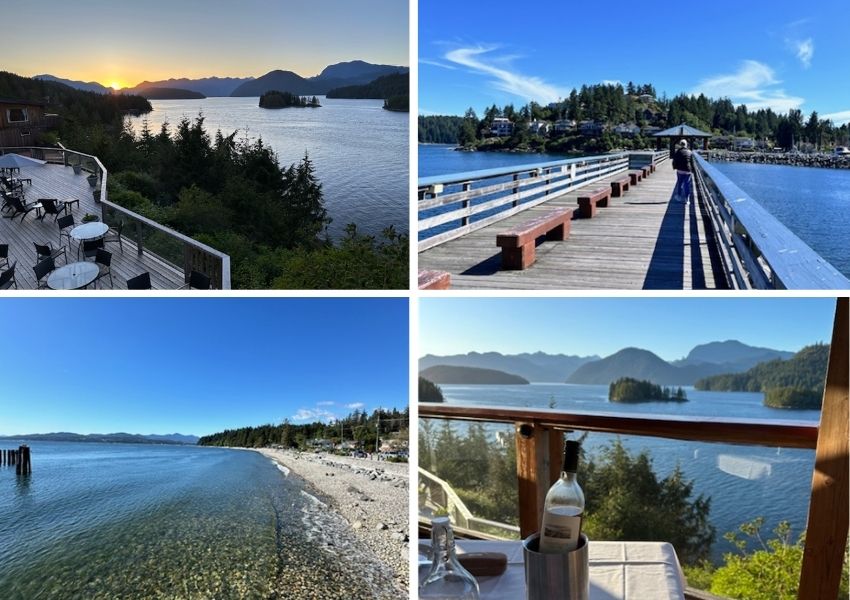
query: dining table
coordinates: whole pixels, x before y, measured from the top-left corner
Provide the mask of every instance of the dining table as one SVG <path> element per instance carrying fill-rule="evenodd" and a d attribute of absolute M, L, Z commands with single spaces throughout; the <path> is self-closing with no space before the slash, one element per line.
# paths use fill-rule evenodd
<path fill-rule="evenodd" d="M 50 289 L 57 290 L 74 290 L 83 288 L 95 281 L 100 271 L 96 263 L 82 261 L 67 264 L 54 270 L 48 275 L 47 284 Z"/>
<path fill-rule="evenodd" d="M 589 600 L 684 600 L 684 577 L 673 546 L 667 542 L 603 541 L 591 541 L 589 545 L 589 571 L 590 581 Z M 455 539 L 457 553 L 497 552 L 507 556 L 507 568 L 500 576 L 477 576 L 481 600 L 526 600 L 526 589 L 522 541 L 488 541 Z M 428 574 L 429 563 L 421 562 L 419 571 L 420 581 Z"/>
<path fill-rule="evenodd" d="M 73 228 L 70 232 L 71 237 L 80 242 L 95 240 L 102 238 L 108 231 L 109 227 L 106 223 L 95 221 L 94 222 L 84 223 Z"/>

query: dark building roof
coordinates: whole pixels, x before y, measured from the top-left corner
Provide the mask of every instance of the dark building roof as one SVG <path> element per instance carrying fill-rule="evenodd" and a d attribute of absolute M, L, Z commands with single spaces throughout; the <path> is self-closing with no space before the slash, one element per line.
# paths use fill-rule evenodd
<path fill-rule="evenodd" d="M 14 104 L 18 105 L 41 106 L 45 106 L 46 102 L 28 100 L 24 99 L 6 98 L 0 97 L 0 104 Z"/>
<path fill-rule="evenodd" d="M 683 123 L 679 125 L 653 134 L 654 137 L 667 137 L 708 138 L 713 137 L 712 134 L 704 132 Z"/>

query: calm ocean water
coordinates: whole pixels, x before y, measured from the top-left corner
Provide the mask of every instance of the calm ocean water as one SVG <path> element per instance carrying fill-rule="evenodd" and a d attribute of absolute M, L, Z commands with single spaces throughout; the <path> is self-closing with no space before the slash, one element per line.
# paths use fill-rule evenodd
<path fill-rule="evenodd" d="M 772 530 L 780 520 L 789 520 L 796 533 L 805 526 L 815 451 L 680 441 L 638 436 L 621 436 L 624 443 L 631 451 L 649 450 L 657 474 L 665 476 L 679 464 L 686 477 L 693 480 L 694 493 L 712 497 L 710 518 L 718 533 L 711 556 L 717 560 L 732 547 L 721 537 L 725 532 L 736 530 L 739 525 L 758 516 L 766 517 L 764 532 Z M 608 386 L 563 384 L 532 384 L 528 385 L 441 385 L 446 401 L 453 404 L 474 405 L 518 406 L 548 408 L 551 402 L 556 409 L 627 414 L 648 414 L 682 416 L 815 421 L 819 420 L 819 411 L 787 411 L 762 407 L 762 393 L 737 393 L 707 392 L 686 388 L 689 401 L 685 403 L 610 404 L 607 400 Z M 615 437 L 607 434 L 589 434 L 584 447 L 592 454 Z M 492 431 L 512 431 L 512 426 L 493 426 Z M 464 426 L 455 423 L 459 431 Z"/>
<path fill-rule="evenodd" d="M 44 598 L 269 598 L 275 589 L 285 589 L 294 576 L 306 596 L 328 589 L 327 574 L 339 570 L 339 559 L 330 558 L 308 539 L 315 499 L 303 493 L 298 480 L 283 475 L 272 462 L 254 452 L 198 447 L 154 445 L 36 442 L 31 445 L 33 475 L 17 478 L 13 468 L 0 467 L 0 595 L 5 600 Z M 345 588 L 358 592 L 363 586 L 352 576 Z M 17 447 L 17 443 L 3 440 L 0 448 Z"/>
<path fill-rule="evenodd" d="M 845 241 L 850 235 L 850 171 L 845 170 L 722 162 L 715 162 L 716 167 L 846 276 L 850 277 L 850 252 Z M 457 152 L 449 145 L 420 145 L 418 149 L 420 177 L 430 176 L 563 159 L 565 156 L 539 154 L 516 154 L 492 152 Z"/>
<path fill-rule="evenodd" d="M 320 97 L 322 107 L 318 109 L 291 109 L 271 110 L 258 108 L 258 98 L 209 98 L 201 100 L 152 100 L 154 111 L 144 116 L 130 119 L 135 131 L 139 131 L 145 118 L 155 133 L 166 120 L 174 127 L 183 116 L 193 119 L 202 111 L 208 133 L 212 136 L 218 128 L 226 135 L 238 130 L 240 139 L 246 131 L 250 138 L 260 137 L 276 151 L 282 167 L 302 159 L 306 151 L 314 164 L 317 176 L 323 185 L 325 204 L 333 221 L 329 227 L 332 237 L 339 237 L 348 223 L 356 223 L 360 231 L 374 235 L 392 224 L 397 231 L 409 231 L 408 203 L 408 114 L 382 110 L 382 100 L 345 100 Z"/>

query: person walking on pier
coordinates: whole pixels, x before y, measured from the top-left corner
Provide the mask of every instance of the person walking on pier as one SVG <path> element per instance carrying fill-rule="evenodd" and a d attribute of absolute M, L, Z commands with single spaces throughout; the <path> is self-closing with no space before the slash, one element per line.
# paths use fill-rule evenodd
<path fill-rule="evenodd" d="M 684 139 L 679 142 L 679 148 L 674 152 L 673 157 L 672 166 L 677 172 L 677 180 L 673 194 L 674 198 L 683 202 L 687 202 L 691 194 L 691 159 L 692 153 L 688 148 L 688 142 Z"/>

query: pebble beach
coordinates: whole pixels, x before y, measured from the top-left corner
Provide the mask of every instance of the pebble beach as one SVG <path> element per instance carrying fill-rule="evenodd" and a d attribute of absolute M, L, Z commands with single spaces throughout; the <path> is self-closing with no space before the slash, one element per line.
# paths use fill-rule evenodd
<path fill-rule="evenodd" d="M 356 574 L 357 578 L 367 583 L 368 590 L 356 596 L 344 595 L 339 598 L 371 598 L 382 600 L 408 597 L 409 569 L 409 477 L 407 464 L 320 454 L 311 454 L 288 450 L 258 449 L 260 453 L 277 463 L 284 476 L 299 478 L 305 482 L 305 492 L 311 499 L 312 508 L 304 513 L 302 520 L 308 536 L 322 552 L 336 556 L 342 568 L 337 575 L 344 578 L 346 571 Z M 281 586 L 278 597 L 301 597 L 289 585 Z M 284 573 L 280 582 L 297 581 L 297 573 Z"/>

